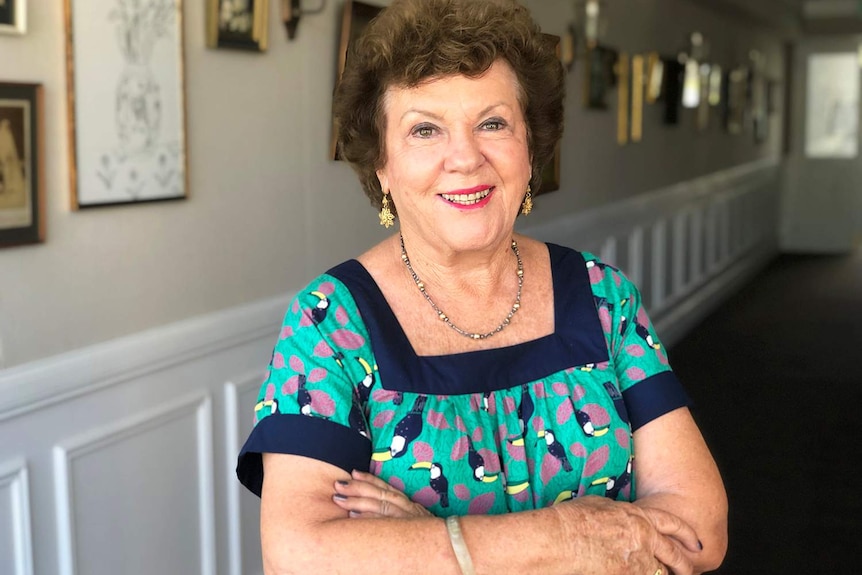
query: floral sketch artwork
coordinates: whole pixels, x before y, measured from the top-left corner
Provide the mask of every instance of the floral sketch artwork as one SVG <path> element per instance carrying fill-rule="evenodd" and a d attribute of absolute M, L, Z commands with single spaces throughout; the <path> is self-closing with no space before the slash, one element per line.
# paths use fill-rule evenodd
<path fill-rule="evenodd" d="M 73 0 L 72 7 L 73 34 L 76 150 L 78 179 L 76 192 L 78 207 L 184 197 L 186 193 L 181 7 L 178 0 Z"/>

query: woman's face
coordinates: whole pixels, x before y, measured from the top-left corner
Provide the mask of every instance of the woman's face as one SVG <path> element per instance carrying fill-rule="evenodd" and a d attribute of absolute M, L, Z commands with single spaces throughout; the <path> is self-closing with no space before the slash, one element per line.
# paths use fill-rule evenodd
<path fill-rule="evenodd" d="M 398 213 L 402 232 L 413 241 L 421 241 L 445 251 L 477 250 L 508 242 L 531 175 L 531 165 L 527 139 L 527 128 L 518 97 L 517 77 L 505 61 L 497 61 L 481 77 L 449 76 L 433 80 L 412 88 L 389 87 L 384 97 L 386 164 L 376 172 L 383 190 L 390 192 Z"/>

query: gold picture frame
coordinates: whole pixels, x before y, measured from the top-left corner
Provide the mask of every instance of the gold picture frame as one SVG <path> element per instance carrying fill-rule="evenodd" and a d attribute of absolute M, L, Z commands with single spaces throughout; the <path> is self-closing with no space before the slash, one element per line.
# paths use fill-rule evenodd
<path fill-rule="evenodd" d="M 207 44 L 208 48 L 222 48 L 264 52 L 268 49 L 268 42 L 269 38 L 268 29 L 269 0 L 245 0 L 244 4 L 229 0 L 207 0 L 206 12 Z"/>
<path fill-rule="evenodd" d="M 26 17 L 27 9 L 26 0 L 0 0 L 0 33 L 9 34 L 22 35 L 26 33 Z"/>
<path fill-rule="evenodd" d="M 43 242 L 45 236 L 43 105 L 43 89 L 41 84 L 0 83 L 0 247 Z"/>

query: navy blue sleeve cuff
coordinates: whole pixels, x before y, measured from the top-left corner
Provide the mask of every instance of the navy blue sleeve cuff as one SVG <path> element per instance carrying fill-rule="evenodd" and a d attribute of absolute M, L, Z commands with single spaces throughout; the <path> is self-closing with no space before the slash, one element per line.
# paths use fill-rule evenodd
<path fill-rule="evenodd" d="M 680 407 L 690 406 L 691 401 L 678 379 L 672 371 L 665 371 L 637 383 L 622 393 L 626 408 L 629 414 L 632 430 L 634 431 L 653 420 Z"/>
<path fill-rule="evenodd" d="M 263 475 L 262 453 L 280 453 L 304 456 L 330 463 L 350 473 L 352 470 L 369 471 L 372 448 L 369 440 L 351 428 L 325 419 L 293 414 L 274 414 L 263 419 L 253 429 L 239 455 L 236 473 L 240 482 L 257 496 L 261 495 Z"/>

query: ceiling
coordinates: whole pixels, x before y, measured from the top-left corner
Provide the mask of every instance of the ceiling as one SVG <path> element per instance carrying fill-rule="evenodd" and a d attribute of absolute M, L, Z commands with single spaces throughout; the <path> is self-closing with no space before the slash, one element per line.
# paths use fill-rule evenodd
<path fill-rule="evenodd" d="M 726 13 L 730 13 L 776 30 L 784 36 L 792 38 L 807 34 L 862 34 L 862 13 L 858 0 L 695 0 L 695 1 Z"/>

